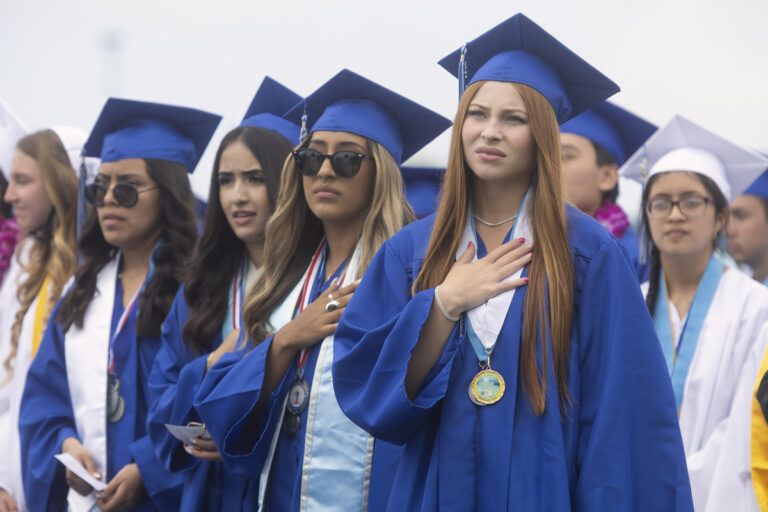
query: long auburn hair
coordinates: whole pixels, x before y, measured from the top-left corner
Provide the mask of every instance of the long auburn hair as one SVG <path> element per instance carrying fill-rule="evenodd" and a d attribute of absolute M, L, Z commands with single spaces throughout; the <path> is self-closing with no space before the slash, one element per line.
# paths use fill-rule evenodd
<path fill-rule="evenodd" d="M 45 325 L 54 306 L 59 299 L 66 283 L 76 267 L 76 228 L 78 181 L 62 142 L 53 130 L 47 129 L 24 136 L 17 144 L 17 149 L 36 161 L 40 169 L 42 181 L 48 197 L 53 206 L 46 225 L 22 243 L 32 243 L 27 261 L 22 267 L 23 281 L 18 285 L 17 294 L 20 306 L 15 315 L 11 330 L 10 351 L 4 363 L 8 380 L 13 375 L 12 361 L 16 356 L 24 318 L 40 291 L 45 279 L 49 278 L 46 303 L 42 320 Z M 17 251 L 18 258 L 22 251 Z"/>
<path fill-rule="evenodd" d="M 265 253 L 263 271 L 254 285 L 243 311 L 244 326 L 254 344 L 258 344 L 268 336 L 272 329 L 269 323 L 269 317 L 286 298 L 301 278 L 324 235 L 322 222 L 310 210 L 305 200 L 302 178 L 296 170 L 293 156 L 289 155 L 283 167 L 277 209 L 268 222 L 266 230 Z M 371 155 L 374 159 L 375 173 L 373 192 L 360 235 L 361 243 L 361 255 L 355 278 L 362 276 L 381 245 L 404 226 L 415 219 L 413 211 L 405 197 L 403 181 L 398 166 L 389 152 L 374 140 L 367 139 Z M 306 147 L 311 138 L 298 147 Z"/>
<path fill-rule="evenodd" d="M 244 143 L 261 164 L 271 212 L 275 212 L 282 165 L 293 147 L 292 143 L 274 131 L 256 127 L 238 127 L 229 132 L 223 139 L 216 154 L 210 182 L 204 229 L 196 247 L 189 268 L 189 277 L 185 284 L 185 298 L 194 314 L 190 315 L 183 328 L 183 338 L 186 345 L 197 355 L 210 351 L 212 342 L 225 319 L 228 305 L 228 289 L 221 283 L 230 283 L 245 257 L 245 244 L 235 235 L 222 209 L 220 198 L 220 188 L 218 176 L 221 157 L 225 149 L 237 141 Z"/>
<path fill-rule="evenodd" d="M 197 235 L 194 210 L 195 202 L 185 166 L 179 163 L 158 159 L 144 159 L 149 177 L 160 186 L 161 224 L 160 244 L 153 253 L 155 269 L 153 277 L 146 285 L 139 300 L 139 311 L 136 326 L 137 336 L 160 337 L 161 326 L 171 306 L 179 286 L 185 276 L 189 256 L 193 250 Z M 83 261 L 75 272 L 75 282 L 70 292 L 64 297 L 56 320 L 66 333 L 73 324 L 79 328 L 83 327 L 85 313 L 95 294 L 98 274 L 109 261 L 114 258 L 118 249 L 107 242 L 100 228 L 96 208 L 90 206 L 78 245 Z"/>
<path fill-rule="evenodd" d="M 534 411 L 539 416 L 546 408 L 548 356 L 547 336 L 551 336 L 553 364 L 562 408 L 571 402 L 567 386 L 567 373 L 574 294 L 574 269 L 567 235 L 566 214 L 561 181 L 561 161 L 559 128 L 553 109 L 547 100 L 535 90 L 523 84 L 513 83 L 526 105 L 531 129 L 536 145 L 536 166 L 532 173 L 532 184 L 536 188 L 530 207 L 532 230 L 536 246 L 530 266 L 524 309 L 524 327 L 521 350 L 520 365 L 524 385 Z M 469 85 L 462 96 L 454 122 L 448 163 L 441 190 L 442 198 L 438 207 L 434 225 L 423 265 L 413 284 L 412 293 L 437 286 L 444 280 L 453 265 L 466 222 L 471 197 L 472 171 L 466 164 L 461 135 L 464 120 L 471 101 L 485 80 Z M 541 369 L 537 363 L 537 347 L 539 335 L 541 339 Z"/>
<path fill-rule="evenodd" d="M 650 197 L 650 193 L 654 183 L 660 174 L 650 177 L 643 189 L 641 202 L 643 239 L 651 244 L 650 258 L 649 286 L 646 295 L 646 304 L 652 317 L 655 313 L 655 307 L 659 292 L 662 266 L 661 261 L 661 254 L 651 235 L 647 207 Z M 715 219 L 721 216 L 727 220 L 713 241 L 712 250 L 717 250 L 718 242 L 727 223 L 728 209 L 728 202 L 721 190 L 712 179 L 699 173 L 689 172 L 699 180 L 707 191 L 712 197 L 715 210 Z"/>

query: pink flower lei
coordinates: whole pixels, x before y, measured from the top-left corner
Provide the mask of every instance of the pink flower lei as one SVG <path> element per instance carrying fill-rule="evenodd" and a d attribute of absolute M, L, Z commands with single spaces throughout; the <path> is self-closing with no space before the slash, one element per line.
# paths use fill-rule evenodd
<path fill-rule="evenodd" d="M 630 225 L 629 219 L 623 210 L 609 199 L 606 199 L 593 217 L 606 228 L 617 238 L 622 238 L 624 234 Z"/>

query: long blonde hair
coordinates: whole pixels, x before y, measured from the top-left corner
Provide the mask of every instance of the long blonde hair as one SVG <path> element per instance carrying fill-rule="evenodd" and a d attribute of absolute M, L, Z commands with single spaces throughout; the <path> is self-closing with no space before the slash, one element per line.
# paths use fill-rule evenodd
<path fill-rule="evenodd" d="M 251 289 L 256 291 L 247 300 L 243 309 L 244 326 L 254 344 L 258 344 L 268 336 L 272 329 L 268 322 L 270 315 L 286 298 L 301 278 L 324 234 L 321 221 L 309 210 L 304 195 L 302 178 L 296 170 L 293 155 L 288 155 L 283 166 L 280 188 L 276 210 L 266 225 L 266 234 L 263 272 Z M 389 152 L 374 140 L 367 139 L 375 165 L 375 174 L 373 192 L 360 234 L 361 244 L 361 255 L 355 278 L 362 276 L 381 245 L 405 225 L 414 220 L 414 214 L 404 195 L 404 188 L 400 170 Z M 308 140 L 299 147 L 307 147 Z"/>
<path fill-rule="evenodd" d="M 531 220 L 536 247 L 531 264 L 524 309 L 524 326 L 520 362 L 524 386 L 536 414 L 542 414 L 546 406 L 546 396 L 548 357 L 547 337 L 551 334 L 554 368 L 561 404 L 564 408 L 570 401 L 567 386 L 567 373 L 571 325 L 573 313 L 574 269 L 567 234 L 566 218 L 561 179 L 561 162 L 559 128 L 553 109 L 547 100 L 535 90 L 523 84 L 513 83 L 524 100 L 537 150 L 536 167 L 533 171 L 532 182 L 536 189 L 531 206 Z M 466 166 L 461 135 L 463 124 L 470 104 L 476 93 L 485 82 L 481 81 L 470 85 L 463 94 L 455 119 L 447 168 L 441 190 L 442 198 L 438 208 L 432 233 L 421 270 L 413 284 L 412 293 L 437 286 L 443 281 L 452 267 L 465 224 L 470 201 L 472 170 Z M 541 346 L 541 370 L 537 363 L 537 346 L 539 336 L 542 341 Z"/>
<path fill-rule="evenodd" d="M 41 171 L 41 177 L 47 194 L 52 204 L 52 210 L 48 224 L 42 231 L 35 234 L 23 243 L 32 243 L 27 263 L 22 266 L 22 273 L 25 277 L 18 287 L 17 296 L 20 306 L 15 315 L 11 331 L 11 349 L 3 365 L 7 373 L 6 382 L 13 376 L 12 360 L 17 356 L 19 338 L 24 318 L 31 305 L 37 297 L 47 276 L 49 281 L 43 319 L 44 326 L 54 306 L 61 296 L 64 286 L 76 267 L 76 226 L 78 181 L 66 151 L 59 137 L 51 130 L 42 130 L 22 138 L 17 145 L 18 149 L 36 161 Z"/>

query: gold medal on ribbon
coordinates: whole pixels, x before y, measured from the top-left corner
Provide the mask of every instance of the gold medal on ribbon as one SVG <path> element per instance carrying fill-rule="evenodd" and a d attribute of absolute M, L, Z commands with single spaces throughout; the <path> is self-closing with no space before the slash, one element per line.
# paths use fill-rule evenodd
<path fill-rule="evenodd" d="M 489 368 L 487 368 L 477 373 L 470 383 L 469 392 L 470 399 L 476 404 L 481 406 L 493 404 L 499 401 L 503 396 L 505 389 L 505 382 L 501 374 Z"/>

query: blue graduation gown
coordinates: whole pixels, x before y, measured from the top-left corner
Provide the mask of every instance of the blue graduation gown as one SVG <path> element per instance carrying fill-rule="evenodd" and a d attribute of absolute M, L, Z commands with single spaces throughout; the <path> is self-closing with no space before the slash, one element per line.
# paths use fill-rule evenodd
<path fill-rule="evenodd" d="M 272 335 L 254 348 L 224 355 L 208 372 L 198 394 L 195 405 L 223 456 L 225 464 L 256 478 L 260 475 L 265 464 L 276 429 L 280 428 L 281 407 L 295 377 L 298 363 L 294 360 L 278 386 L 273 392 L 255 428 L 244 429 L 251 411 L 259 399 L 263 382 L 268 351 L 273 339 Z M 293 436 L 281 431 L 276 447 L 270 472 L 269 485 L 264 499 L 266 511 L 299 511 L 301 492 L 302 463 L 304 452 L 308 408 L 300 415 L 300 429 Z M 394 473 L 403 448 L 375 439 L 368 504 L 368 511 L 383 511 L 391 487 Z M 319 342 L 309 350 L 305 366 L 304 380 L 312 384 L 319 353 Z M 321 286 L 312 286 L 310 302 L 314 300 L 328 287 L 334 276 Z"/>
<path fill-rule="evenodd" d="M 179 511 L 203 511 L 256 510 L 258 494 L 258 481 L 228 470 L 221 461 L 203 461 L 188 454 L 178 440 L 167 432 L 164 424 L 184 425 L 191 421 L 202 421 L 192 404 L 205 375 L 207 354 L 196 357 L 183 341 L 183 328 L 189 316 L 189 311 L 182 286 L 164 323 L 162 335 L 162 346 L 158 352 L 149 381 L 152 403 L 148 419 L 147 428 L 158 457 L 166 469 L 175 472 L 182 472 L 184 476 L 184 490 Z M 222 341 L 221 329 L 213 342 L 214 350 Z"/>
<path fill-rule="evenodd" d="M 334 386 L 342 410 L 363 428 L 381 439 L 406 445 L 386 509 L 393 511 L 543 510 L 690 511 L 692 504 L 684 454 L 670 382 L 652 323 L 636 283 L 629 259 L 613 237 L 593 219 L 568 207 L 569 238 L 575 269 L 574 309 L 567 382 L 572 404 L 565 415 L 560 410 L 551 356 L 548 361 L 547 406 L 543 415 L 534 416 L 518 370 L 525 288 L 516 290 L 492 356 L 492 368 L 502 374 L 508 386 L 499 403 L 481 408 L 470 401 L 467 387 L 480 368 L 462 321 L 456 324 L 441 356 L 411 403 L 404 388 L 407 363 L 431 308 L 434 292 L 431 288 L 410 297 L 411 284 L 420 270 L 434 221 L 434 215 L 405 227 L 379 250 L 344 314 L 335 337 Z"/>
<path fill-rule="evenodd" d="M 630 257 L 633 267 L 636 271 L 637 278 L 640 283 L 647 281 L 650 269 L 650 266 L 646 263 L 640 263 L 640 246 L 637 236 L 631 227 L 628 227 L 621 238 L 618 239 L 619 243 L 624 247 Z"/>
<path fill-rule="evenodd" d="M 62 331 L 61 325 L 54 321 L 60 308 L 61 300 L 52 312 L 37 354 L 30 367 L 21 403 L 19 424 L 22 453 L 22 468 L 25 493 L 28 509 L 35 511 L 65 511 L 68 488 L 64 468 L 53 456 L 61 452 L 62 442 L 69 437 L 78 438 L 69 391 L 65 356 L 66 336 Z M 109 481 L 127 464 L 136 462 L 147 494 L 134 511 L 177 510 L 181 495 L 181 478 L 166 471 L 157 458 L 146 431 L 146 418 L 149 401 L 148 376 L 161 342 L 159 338 L 135 336 L 134 323 L 127 322 L 124 328 L 132 340 L 121 378 L 120 390 L 126 405 L 124 417 L 116 423 L 107 422 L 107 481 Z M 119 279 L 114 299 L 110 338 L 114 333 L 123 310 L 121 285 Z M 103 370 L 107 372 L 107 360 Z"/>

